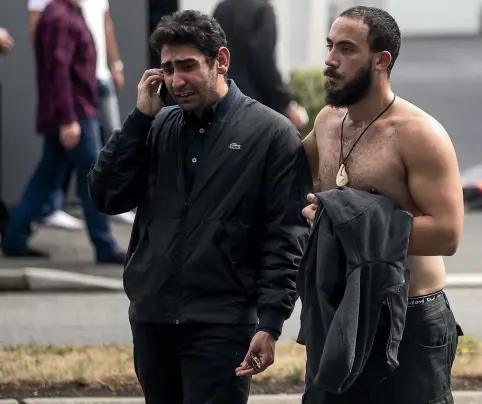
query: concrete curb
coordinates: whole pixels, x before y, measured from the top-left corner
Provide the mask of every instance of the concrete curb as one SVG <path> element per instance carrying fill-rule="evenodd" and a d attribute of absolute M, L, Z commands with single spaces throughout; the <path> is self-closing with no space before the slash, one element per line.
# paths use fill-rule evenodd
<path fill-rule="evenodd" d="M 144 404 L 144 399 L 140 397 L 110 397 L 106 398 L 100 397 L 77 397 L 73 398 L 31 398 L 20 401 L 25 404 Z M 297 394 L 292 395 L 286 394 L 281 394 L 277 395 L 254 395 L 250 397 L 248 404 L 301 404 L 301 395 Z M 456 404 L 482 404 L 482 391 L 456 391 L 454 394 Z M 15 400 L 0 400 L 0 404 L 20 404 Z"/>
<path fill-rule="evenodd" d="M 9 291 L 100 291 L 123 291 L 123 284 L 122 279 L 80 273 L 46 268 L 35 268 L 0 269 L 0 291 L 4 292 Z M 459 274 L 448 274 L 446 280 L 446 288 L 482 288 L 482 274 L 476 273 L 461 273 Z"/>
<path fill-rule="evenodd" d="M 446 288 L 478 288 L 482 287 L 482 274 L 478 273 L 462 273 L 458 274 L 448 274 L 446 277 Z"/>
<path fill-rule="evenodd" d="M 20 268 L 16 269 L 0 269 L 0 291 L 93 291 L 98 290 L 123 291 L 123 284 L 122 279 L 66 271 L 54 269 L 40 268 Z"/>

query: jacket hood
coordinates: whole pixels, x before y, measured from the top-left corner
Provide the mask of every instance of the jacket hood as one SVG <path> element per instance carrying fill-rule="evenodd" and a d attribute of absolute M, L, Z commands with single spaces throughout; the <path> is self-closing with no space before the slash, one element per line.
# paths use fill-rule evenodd
<path fill-rule="evenodd" d="M 366 262 L 387 262 L 397 265 L 402 266 L 406 259 L 408 247 L 408 235 L 410 234 L 413 221 L 413 216 L 405 209 L 387 197 L 347 187 L 340 187 L 328 191 L 315 194 L 321 202 L 319 209 L 325 208 L 325 212 L 330 218 L 335 233 L 338 237 L 349 260 L 348 267 L 353 269 Z"/>

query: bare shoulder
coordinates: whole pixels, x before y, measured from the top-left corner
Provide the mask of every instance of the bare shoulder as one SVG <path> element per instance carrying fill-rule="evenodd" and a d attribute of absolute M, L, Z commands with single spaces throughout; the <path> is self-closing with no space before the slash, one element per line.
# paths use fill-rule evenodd
<path fill-rule="evenodd" d="M 453 144 L 449 135 L 443 125 L 435 118 L 420 108 L 404 100 L 404 104 L 398 114 L 398 118 L 395 126 L 398 133 L 399 144 L 401 149 L 404 149 L 413 153 L 423 153 L 430 149 L 435 151 L 440 148 L 445 149 L 453 149 Z"/>
<path fill-rule="evenodd" d="M 342 118 L 347 111 L 344 109 L 337 109 L 329 106 L 325 106 L 318 114 L 315 120 L 314 125 L 314 132 L 315 136 L 322 136 L 325 132 L 334 122 L 338 122 L 340 118 Z"/>
<path fill-rule="evenodd" d="M 447 163 L 451 165 L 457 164 L 455 150 L 450 136 L 440 122 L 432 116 L 418 107 L 406 101 L 403 101 L 395 127 L 398 133 L 398 148 L 404 161 L 413 164 L 417 161 L 421 163 L 436 160 L 442 164 Z"/>

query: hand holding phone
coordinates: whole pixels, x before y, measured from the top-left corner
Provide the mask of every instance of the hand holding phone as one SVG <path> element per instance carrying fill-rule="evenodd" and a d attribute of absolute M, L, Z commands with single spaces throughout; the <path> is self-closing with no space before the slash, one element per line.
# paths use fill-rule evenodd
<path fill-rule="evenodd" d="M 137 108 L 143 113 L 150 116 L 154 116 L 166 105 L 159 96 L 155 95 L 161 87 L 164 79 L 162 71 L 159 69 L 150 69 L 145 71 L 138 85 Z"/>

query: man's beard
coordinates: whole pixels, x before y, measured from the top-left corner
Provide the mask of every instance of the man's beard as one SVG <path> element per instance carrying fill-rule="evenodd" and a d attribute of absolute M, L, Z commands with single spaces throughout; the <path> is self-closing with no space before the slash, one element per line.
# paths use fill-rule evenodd
<path fill-rule="evenodd" d="M 363 99 L 368 93 L 372 84 L 371 62 L 370 65 L 359 69 L 355 77 L 349 82 L 339 89 L 331 88 L 330 84 L 327 80 L 325 83 L 325 103 L 330 106 L 338 108 L 346 107 L 357 103 Z M 338 78 L 339 76 L 335 70 L 328 67 L 325 71 L 325 76 L 330 77 Z"/>

